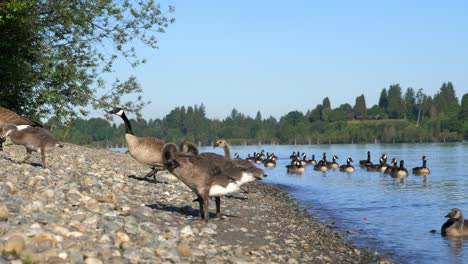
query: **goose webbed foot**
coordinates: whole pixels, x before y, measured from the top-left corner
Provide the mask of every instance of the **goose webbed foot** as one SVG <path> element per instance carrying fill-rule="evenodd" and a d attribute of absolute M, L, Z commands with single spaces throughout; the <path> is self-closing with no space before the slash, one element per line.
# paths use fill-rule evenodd
<path fill-rule="evenodd" d="M 149 173 L 144 176 L 144 178 L 149 178 L 153 177 L 154 180 L 156 180 L 156 175 L 158 171 L 159 170 L 157 170 L 153 168 Z"/>

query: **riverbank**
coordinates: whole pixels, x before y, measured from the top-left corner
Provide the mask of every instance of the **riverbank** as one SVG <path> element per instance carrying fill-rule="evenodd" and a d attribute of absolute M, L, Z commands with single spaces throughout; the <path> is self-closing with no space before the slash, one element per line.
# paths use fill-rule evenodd
<path fill-rule="evenodd" d="M 63 148 L 58 148 L 47 154 L 48 169 L 32 166 L 41 161 L 36 153 L 30 160 L 33 165 L 12 163 L 24 158 L 24 147 L 9 145 L 0 154 L 0 248 L 3 255 L 0 260 L 29 260 L 36 263 L 186 263 L 377 263 L 381 260 L 377 253 L 357 248 L 344 238 L 346 233 L 336 231 L 314 220 L 290 198 L 287 192 L 276 187 L 259 183 L 251 184 L 251 193 L 222 198 L 221 211 L 225 215 L 221 221 L 214 218 L 214 201 L 210 205 L 212 216 L 208 224 L 198 218 L 198 203 L 192 202 L 194 195 L 180 182 L 171 175 L 161 175 L 157 177 L 158 183 L 141 179 L 149 170 L 135 161 L 127 154 L 66 144 Z"/>

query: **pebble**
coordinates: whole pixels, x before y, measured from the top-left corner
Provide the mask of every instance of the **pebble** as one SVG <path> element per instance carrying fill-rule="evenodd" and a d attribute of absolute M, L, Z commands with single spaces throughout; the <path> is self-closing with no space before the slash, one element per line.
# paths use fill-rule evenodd
<path fill-rule="evenodd" d="M 334 232 L 300 209 L 284 190 L 259 183 L 250 184 L 251 194 L 235 194 L 245 199 L 222 198 L 223 221 L 212 217 L 207 223 L 199 218 L 198 203 L 193 202 L 194 194 L 182 183 L 169 173 L 158 173 L 157 179 L 163 183 L 154 183 L 141 179 L 150 169 L 138 163 L 127 154 L 67 144 L 62 148 L 57 148 L 47 153 L 49 169 L 44 169 L 26 164 L 15 164 L 3 157 L 24 157 L 24 146 L 6 145 L 7 151 L 0 153 L 0 251 L 15 253 L 1 258 L 0 263 L 22 263 L 27 257 L 35 263 L 85 263 L 89 264 L 114 263 L 307 263 L 321 262 L 336 263 L 389 263 L 374 252 L 354 247 L 351 242 L 341 239 Z M 30 162 L 41 163 L 40 155 L 33 153 Z M 209 211 L 214 214 L 214 202 Z"/>

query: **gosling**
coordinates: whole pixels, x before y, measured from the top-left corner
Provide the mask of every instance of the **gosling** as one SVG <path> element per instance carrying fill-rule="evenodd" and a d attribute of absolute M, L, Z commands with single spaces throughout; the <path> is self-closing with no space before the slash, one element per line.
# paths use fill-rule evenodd
<path fill-rule="evenodd" d="M 14 144 L 19 145 L 23 145 L 26 149 L 26 156 L 22 162 L 25 163 L 30 157 L 32 152 L 37 152 L 41 154 L 42 162 L 42 167 L 46 169 L 46 159 L 45 152 L 50 150 L 56 147 L 63 147 L 63 145 L 59 143 L 59 141 L 53 138 L 46 129 L 39 127 L 27 127 L 18 131 L 18 127 L 12 124 L 7 124 L 2 127 L 2 131 L 0 134 L 0 138 L 5 139 L 9 137 Z"/>

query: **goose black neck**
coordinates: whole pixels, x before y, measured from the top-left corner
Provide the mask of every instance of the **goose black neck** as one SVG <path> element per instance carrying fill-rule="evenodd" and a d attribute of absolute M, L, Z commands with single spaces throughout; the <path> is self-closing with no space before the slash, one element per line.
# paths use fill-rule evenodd
<path fill-rule="evenodd" d="M 426 166 L 426 160 L 423 160 L 423 166 L 421 167 L 426 168 L 427 164 Z"/>
<path fill-rule="evenodd" d="M 122 113 L 121 117 L 123 120 L 125 124 L 126 134 L 129 134 L 134 135 L 134 133 L 133 133 L 131 125 L 128 119 L 125 114 L 126 113 Z"/>

